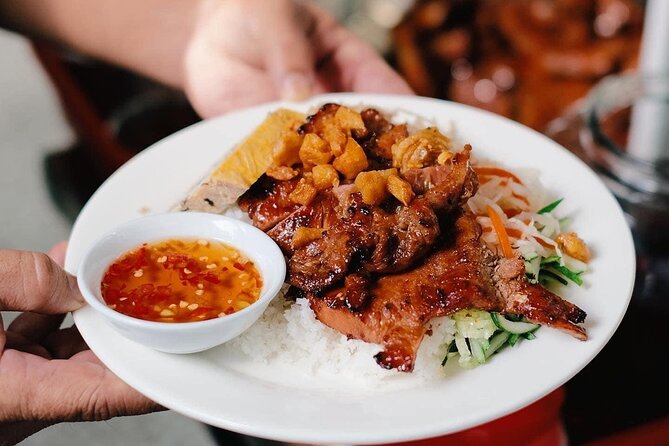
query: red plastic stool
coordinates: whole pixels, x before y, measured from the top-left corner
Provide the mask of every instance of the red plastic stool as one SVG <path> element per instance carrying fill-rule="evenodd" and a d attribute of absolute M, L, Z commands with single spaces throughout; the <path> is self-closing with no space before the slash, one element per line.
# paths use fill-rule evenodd
<path fill-rule="evenodd" d="M 429 439 L 395 444 L 401 446 L 519 446 L 564 446 L 568 444 L 566 435 L 561 421 L 560 412 L 564 399 L 564 389 L 560 388 L 547 396 L 525 408 L 496 420 L 458 433 Z"/>

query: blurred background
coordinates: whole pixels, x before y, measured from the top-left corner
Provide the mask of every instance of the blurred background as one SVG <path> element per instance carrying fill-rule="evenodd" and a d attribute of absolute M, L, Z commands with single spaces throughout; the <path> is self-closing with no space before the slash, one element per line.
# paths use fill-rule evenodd
<path fill-rule="evenodd" d="M 657 394 L 664 384 L 663 356 L 669 350 L 660 339 L 659 330 L 667 314 L 666 288 L 669 266 L 664 257 L 667 245 L 662 225 L 667 223 L 664 167 L 651 163 L 638 168 L 625 154 L 632 99 L 647 87 L 626 76 L 637 69 L 644 21 L 644 0 L 320 0 L 321 4 L 379 50 L 420 95 L 452 100 L 492 111 L 532 127 L 563 144 L 604 175 L 625 208 L 636 237 L 640 270 L 632 305 L 618 333 L 597 359 L 567 385 L 562 417 L 571 444 L 669 444 L 669 405 Z M 3 206 L 0 216 L 0 247 L 42 250 L 67 237 L 75 217 L 92 192 L 123 163 L 154 142 L 199 120 L 182 95 L 128 72 L 74 54 L 66 53 L 0 31 L 0 98 L 0 195 Z M 105 422 L 64 424 L 46 430 L 25 441 L 24 445 L 207 444 L 264 444 L 260 441 L 211 429 L 171 412 Z M 643 188 L 625 177 L 623 169 L 635 169 L 655 181 L 655 187 Z M 603 167 L 596 155 L 602 150 L 616 154 L 616 165 Z M 632 428 L 641 429 L 632 443 L 614 443 L 621 433 Z M 619 99 L 607 108 L 592 102 L 612 95 Z M 640 432 L 651 432 L 649 443 L 642 443 Z"/>

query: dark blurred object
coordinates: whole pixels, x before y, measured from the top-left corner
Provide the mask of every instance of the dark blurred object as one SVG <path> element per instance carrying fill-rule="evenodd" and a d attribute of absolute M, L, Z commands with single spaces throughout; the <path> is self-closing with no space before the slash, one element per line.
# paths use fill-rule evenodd
<path fill-rule="evenodd" d="M 448 99 L 486 109 L 511 118 L 542 131 L 548 122 L 559 116 L 586 93 L 603 76 L 636 66 L 643 20 L 643 8 L 637 0 L 419 0 L 394 31 L 395 58 L 399 69 L 418 94 Z"/>
<path fill-rule="evenodd" d="M 600 354 L 582 371 L 567 383 L 567 396 L 564 411 L 564 420 L 573 444 L 580 444 L 633 428 L 629 433 L 621 433 L 595 443 L 599 445 L 669 445 L 669 406 L 661 389 L 665 387 L 667 345 L 652 341 L 669 316 L 669 301 L 666 296 L 669 285 L 669 167 L 665 161 L 652 162 L 638 158 L 627 150 L 628 136 L 632 106 L 642 98 L 651 97 L 665 104 L 669 98 L 669 79 L 626 75 L 608 77 L 598 84 L 580 109 L 575 109 L 553 121 L 547 130 L 547 135 L 570 150 L 592 167 L 616 196 L 624 210 L 634 234 L 637 258 L 637 277 L 631 303 L 619 328 Z M 668 116 L 655 116 L 662 121 Z"/>
<path fill-rule="evenodd" d="M 669 441 L 669 417 L 668 417 L 647 424 L 643 426 L 625 431 L 613 436 L 604 438 L 587 444 L 586 446 L 647 446 L 666 445 Z"/>
<path fill-rule="evenodd" d="M 149 145 L 199 120 L 182 94 L 122 69 L 56 50 L 46 45 L 34 45 L 35 52 L 57 91 L 65 113 L 78 138 L 75 151 L 90 168 L 81 172 L 95 177 L 99 183 L 133 156 Z"/>
<path fill-rule="evenodd" d="M 209 427 L 209 431 L 213 439 L 218 445 L 225 446 L 284 446 L 284 443 L 282 443 L 270 440 L 253 437 L 233 432 L 210 426 Z"/>
<path fill-rule="evenodd" d="M 661 263 L 656 259 L 638 256 L 637 280 L 633 300 L 621 324 L 612 338 L 593 361 L 566 384 L 566 401 L 563 410 L 563 417 L 571 444 L 578 445 L 607 437 L 606 445 L 669 445 L 669 437 L 664 436 L 669 430 L 669 408 L 666 397 L 666 356 L 669 350 L 666 344 L 653 341 L 666 322 L 668 315 L 666 297 L 668 265 L 667 258 Z M 623 432 L 633 428 L 640 434 L 637 442 L 629 442 L 629 435 Z M 652 305 L 664 299 L 664 307 Z"/>
<path fill-rule="evenodd" d="M 581 108 L 570 112 L 553 121 L 547 129 L 546 134 L 557 142 L 563 145 L 582 159 L 597 173 L 618 200 L 626 214 L 634 235 L 638 253 L 642 255 L 669 256 L 669 162 L 666 157 L 667 148 L 661 147 L 648 151 L 659 155 L 658 159 L 639 158 L 639 154 L 628 148 L 628 141 L 633 105 L 642 101 L 655 101 L 661 105 L 660 112 L 646 118 L 659 120 L 662 125 L 669 117 L 663 113 L 669 100 L 669 77 L 644 77 L 629 74 L 607 77 L 594 88 Z"/>

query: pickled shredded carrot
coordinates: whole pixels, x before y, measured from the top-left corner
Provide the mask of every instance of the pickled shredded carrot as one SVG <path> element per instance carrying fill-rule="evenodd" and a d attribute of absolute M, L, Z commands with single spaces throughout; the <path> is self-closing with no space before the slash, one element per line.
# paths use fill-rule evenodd
<path fill-rule="evenodd" d="M 504 227 L 505 230 L 509 238 L 509 240 L 514 239 L 521 239 L 523 235 L 522 231 L 516 228 L 508 228 Z M 532 235 L 528 235 L 533 239 L 546 248 L 553 249 L 556 247 L 538 237 Z M 493 229 L 489 227 L 485 227 L 482 232 L 486 233 L 491 232 Z M 495 231 L 497 233 L 496 228 Z"/>
<path fill-rule="evenodd" d="M 509 258 L 513 258 L 513 251 L 512 247 L 510 243 L 508 234 L 501 218 L 496 211 L 489 206 L 487 206 L 486 210 L 501 246 L 504 257 Z"/>
<path fill-rule="evenodd" d="M 555 249 L 555 245 L 551 244 L 540 238 L 535 236 L 532 237 L 540 244 L 544 247 L 547 248 L 551 249 Z"/>
<path fill-rule="evenodd" d="M 520 213 L 524 211 L 523 210 L 515 208 L 511 208 L 509 209 L 503 209 L 504 212 L 508 219 L 514 217 Z"/>
<path fill-rule="evenodd" d="M 518 230 L 520 229 L 512 228 L 506 228 L 507 234 L 511 237 L 518 239 L 520 239 L 522 236 L 522 231 Z"/>
<path fill-rule="evenodd" d="M 522 184 L 524 183 L 514 174 L 504 169 L 497 167 L 485 167 L 477 167 L 473 168 L 478 175 L 489 176 L 495 176 L 512 179 L 515 183 Z"/>
<path fill-rule="evenodd" d="M 529 206 L 529 200 L 524 196 L 516 193 L 512 193 L 512 196 L 522 201 L 527 205 Z"/>

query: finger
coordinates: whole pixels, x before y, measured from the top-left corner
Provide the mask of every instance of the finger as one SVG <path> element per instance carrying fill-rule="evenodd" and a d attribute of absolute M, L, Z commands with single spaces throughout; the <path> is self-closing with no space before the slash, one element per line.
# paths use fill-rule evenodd
<path fill-rule="evenodd" d="M 50 360 L 8 349 L 0 359 L 0 373 L 4 376 L 12 378 L 0 380 L 0 422 L 33 421 L 91 421 L 105 420 L 117 416 L 147 413 L 158 409 L 157 405 L 134 390 L 97 362 L 90 351 L 79 353 L 69 360 Z"/>
<path fill-rule="evenodd" d="M 72 311 L 83 306 L 84 301 L 78 289 L 75 277 L 67 273 L 61 268 L 47 254 L 31 252 L 6 250 L 0 250 L 0 310 L 31 311 L 56 314 Z"/>
<path fill-rule="evenodd" d="M 330 62 L 326 67 L 326 71 L 338 73 L 338 90 L 371 93 L 385 93 L 410 95 L 414 93 L 405 81 L 393 70 L 387 65 L 373 49 L 351 37 L 342 44 L 332 55 Z"/>
<path fill-rule="evenodd" d="M 62 323 L 65 315 L 43 315 L 35 313 L 22 313 L 9 325 L 8 330 L 17 333 L 34 342 L 38 343 L 49 333 L 58 329 Z M 62 241 L 53 246 L 46 254 L 53 259 L 61 268 L 64 264 L 67 245 L 67 241 Z"/>
<path fill-rule="evenodd" d="M 265 23 L 266 29 L 262 29 L 258 41 L 265 46 L 264 51 L 266 67 L 277 88 L 282 99 L 287 100 L 303 100 L 313 94 L 315 81 L 315 61 L 311 44 L 308 40 L 307 32 L 314 18 L 307 9 L 289 0 L 275 0 L 271 2 L 262 2 L 261 8 L 263 11 L 262 16 L 266 18 Z M 272 37 L 267 39 L 267 33 L 271 29 Z"/>
<path fill-rule="evenodd" d="M 316 57 L 319 62 L 318 75 L 335 90 L 377 93 L 414 94 L 412 90 L 399 74 L 392 70 L 374 49 L 351 32 L 340 25 L 327 13 L 313 4 L 310 8 L 317 24 L 311 41 L 316 48 Z"/>
<path fill-rule="evenodd" d="M 84 362 L 88 363 L 95 364 L 107 370 L 105 365 L 100 360 L 91 350 L 86 350 L 81 352 L 74 355 L 70 360 L 74 362 Z M 141 413 L 146 413 L 150 412 L 167 410 L 166 408 L 150 400 L 137 392 L 133 390 L 137 395 L 141 396 L 144 402 L 148 402 L 148 407 L 149 409 Z"/>
<path fill-rule="evenodd" d="M 106 370 L 115 377 L 117 376 L 108 371 L 106 366 L 103 363 L 91 350 L 85 350 L 71 357 L 69 361 L 76 362 L 82 362 L 94 364 Z M 155 412 L 166 410 L 166 408 L 152 401 L 130 387 L 126 385 L 135 394 L 142 398 L 141 399 L 140 403 L 144 402 L 149 404 L 145 407 L 149 408 L 142 413 Z"/>
<path fill-rule="evenodd" d="M 61 268 L 64 267 L 65 260 L 67 247 L 68 244 L 67 241 L 61 241 L 52 247 L 47 253 Z"/>
<path fill-rule="evenodd" d="M 42 342 L 42 344 L 49 352 L 54 359 L 68 359 L 77 354 L 88 349 L 87 345 L 81 336 L 76 326 L 72 326 L 49 334 Z"/>
<path fill-rule="evenodd" d="M 210 65 L 211 70 L 201 70 L 197 83 L 187 84 L 187 93 L 192 105 L 199 115 L 206 118 L 220 115 L 229 111 L 242 108 L 264 102 L 279 100 L 274 84 L 266 73 L 235 61 L 229 60 L 224 65 L 212 67 Z M 211 65 L 219 65 L 219 61 L 214 60 Z M 191 53 L 195 59 L 198 55 Z M 238 79 L 246 80 L 240 83 Z"/>
<path fill-rule="evenodd" d="M 64 314 L 56 315 L 47 315 L 27 312 L 19 315 L 9 326 L 7 330 L 19 334 L 28 339 L 34 342 L 41 342 L 44 337 L 60 328 L 65 316 Z"/>
<path fill-rule="evenodd" d="M 30 340 L 18 334 L 10 332 L 6 332 L 6 344 L 4 348 L 39 356 L 47 359 L 51 359 L 51 355 L 45 347 Z"/>

